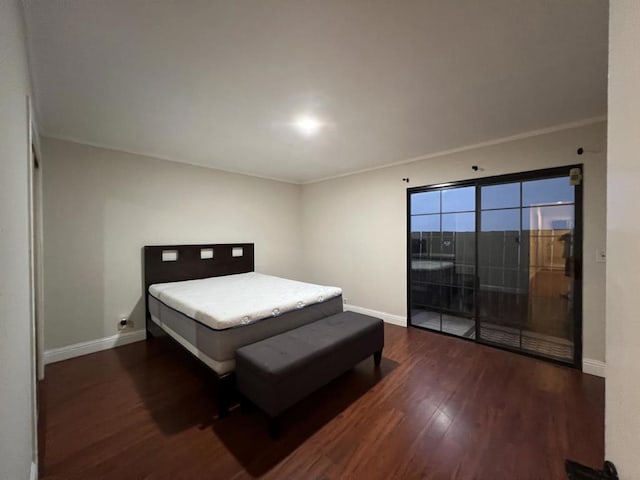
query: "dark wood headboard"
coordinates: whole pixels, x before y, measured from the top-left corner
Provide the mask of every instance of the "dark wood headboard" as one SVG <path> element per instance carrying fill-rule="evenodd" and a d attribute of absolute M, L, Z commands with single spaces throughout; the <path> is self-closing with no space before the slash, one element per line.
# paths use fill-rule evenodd
<path fill-rule="evenodd" d="M 143 283 L 147 326 L 149 325 L 148 292 L 149 286 L 156 283 L 174 282 L 250 272 L 254 271 L 254 243 L 239 243 L 237 244 L 168 245 L 143 247 L 143 268 L 144 276 Z M 163 252 L 175 252 L 177 256 L 175 261 L 163 261 Z M 213 250 L 213 258 L 201 259 L 201 250 Z M 238 248 L 242 248 L 242 256 L 233 256 L 233 251 Z"/>

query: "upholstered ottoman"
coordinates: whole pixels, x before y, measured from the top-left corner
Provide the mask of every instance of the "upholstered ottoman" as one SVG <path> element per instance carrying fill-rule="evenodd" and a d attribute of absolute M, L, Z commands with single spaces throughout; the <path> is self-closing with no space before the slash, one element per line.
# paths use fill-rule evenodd
<path fill-rule="evenodd" d="M 238 349 L 236 353 L 236 379 L 239 392 L 266 413 L 270 419 L 270 428 L 272 435 L 277 435 L 277 424 L 275 420 L 280 413 L 303 398 L 353 367 L 368 356 L 373 354 L 375 366 L 379 365 L 384 344 L 384 332 L 382 320 L 353 312 L 342 312 L 304 326 Z"/>

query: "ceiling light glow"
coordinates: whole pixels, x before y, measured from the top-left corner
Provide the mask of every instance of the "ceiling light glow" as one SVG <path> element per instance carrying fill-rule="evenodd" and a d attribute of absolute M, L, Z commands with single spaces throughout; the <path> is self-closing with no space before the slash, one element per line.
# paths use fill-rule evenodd
<path fill-rule="evenodd" d="M 317 134 L 321 129 L 324 125 L 319 119 L 313 116 L 309 115 L 301 115 L 295 119 L 293 124 L 297 131 L 303 135 L 308 136 L 313 136 Z"/>

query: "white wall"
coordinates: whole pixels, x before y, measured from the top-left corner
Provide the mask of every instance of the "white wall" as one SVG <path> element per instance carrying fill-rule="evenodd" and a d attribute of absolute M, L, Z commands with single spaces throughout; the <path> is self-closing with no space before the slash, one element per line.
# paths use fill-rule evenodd
<path fill-rule="evenodd" d="M 53 139 L 43 139 L 44 251 L 46 348 L 50 349 L 115 335 L 119 317 L 131 315 L 136 329 L 144 329 L 144 304 L 142 294 L 141 249 L 144 245 L 165 244 L 255 242 L 256 271 L 299 279 L 300 237 L 299 204 L 301 186 L 229 173 Z"/>
<path fill-rule="evenodd" d="M 400 178 L 408 176 L 414 186 L 584 162 L 585 166 L 584 299 L 584 358 L 604 361 L 604 264 L 594 262 L 596 249 L 605 247 L 606 124 L 600 123 L 540 135 L 302 186 L 228 173 L 52 139 L 43 139 L 44 172 L 45 306 L 47 350 L 115 335 L 119 317 L 131 314 L 137 328 L 143 328 L 143 307 L 141 287 L 140 249 L 144 244 L 254 241 L 256 245 L 256 270 L 343 287 L 348 303 L 406 318 L 406 185 Z M 578 146 L 594 151 L 579 157 L 574 153 Z M 473 173 L 471 164 L 479 164 L 485 171 Z"/>
<path fill-rule="evenodd" d="M 608 249 L 606 317 L 607 321 L 607 371 L 605 429 L 605 456 L 616 464 L 623 480 L 640 478 L 640 464 L 638 457 L 640 434 L 640 317 L 638 313 L 638 288 L 640 284 L 640 224 L 638 212 L 640 200 L 640 2 L 636 0 L 612 0 L 610 6 L 609 92 L 607 245 Z"/>
<path fill-rule="evenodd" d="M 602 122 L 595 124 L 469 150 L 311 184 L 304 185 L 302 199 L 303 261 L 306 281 L 340 285 L 349 304 L 406 317 L 406 184 L 400 179 L 410 177 L 410 187 L 580 163 L 584 163 L 585 186 L 584 265 L 584 357 L 604 361 L 604 324 L 605 264 L 595 262 L 595 249 L 605 247 L 606 125 Z M 579 146 L 598 152 L 577 156 L 575 152 Z M 476 173 L 470 167 L 475 164 L 485 169 Z"/>
<path fill-rule="evenodd" d="M 2 0 L 0 4 L 0 480 L 28 479 L 35 452 L 33 407 L 34 391 L 30 286 L 29 233 L 29 170 L 30 154 L 27 103 L 29 92 L 29 81 L 21 12 L 19 2 L 12 0 Z"/>

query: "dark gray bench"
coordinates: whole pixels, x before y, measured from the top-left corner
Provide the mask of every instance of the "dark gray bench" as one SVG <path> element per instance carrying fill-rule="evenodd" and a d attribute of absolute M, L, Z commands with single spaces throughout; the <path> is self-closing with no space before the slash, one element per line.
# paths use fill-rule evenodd
<path fill-rule="evenodd" d="M 370 355 L 374 355 L 374 365 L 379 366 L 384 342 L 384 332 L 382 320 L 353 312 L 342 312 L 298 328 L 238 349 L 236 353 L 236 379 L 239 392 L 266 413 L 270 420 L 270 432 L 274 437 L 277 433 L 277 418 L 279 414 L 303 398 L 345 372 Z"/>

